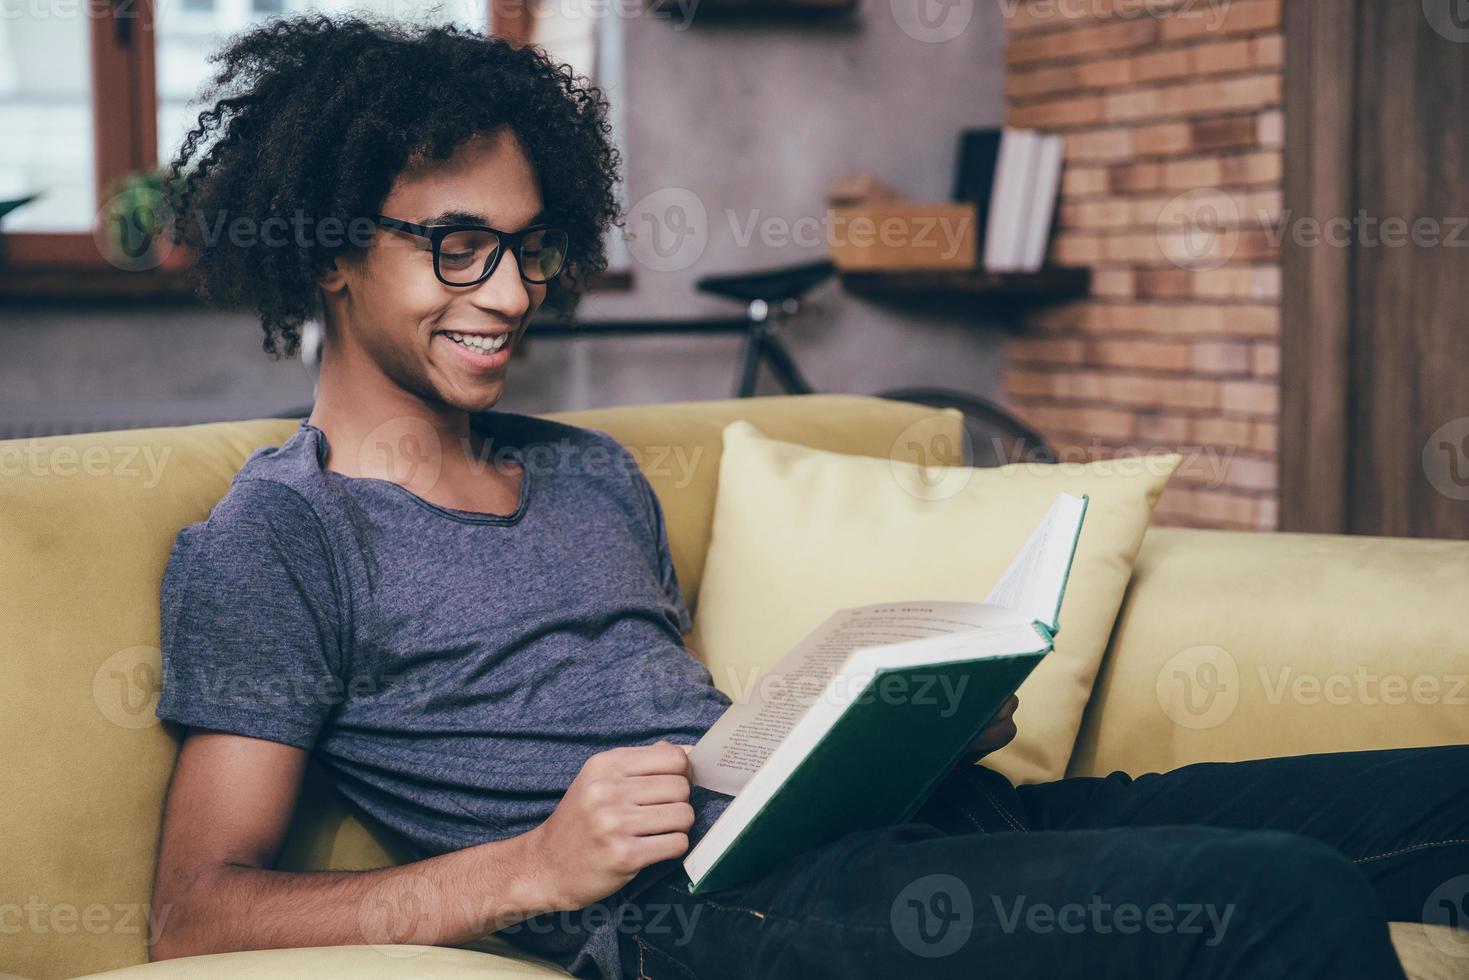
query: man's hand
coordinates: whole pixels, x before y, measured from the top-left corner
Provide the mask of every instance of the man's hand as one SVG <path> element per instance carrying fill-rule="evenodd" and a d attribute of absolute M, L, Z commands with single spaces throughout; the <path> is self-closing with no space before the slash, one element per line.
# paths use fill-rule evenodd
<path fill-rule="evenodd" d="M 528 833 L 554 893 L 552 900 L 556 908 L 577 909 L 598 901 L 615 892 L 647 865 L 683 856 L 689 845 L 687 833 L 696 818 L 689 800 L 691 767 L 687 756 L 692 747 L 662 740 L 651 745 L 616 748 L 590 756 L 548 820 Z"/>
<path fill-rule="evenodd" d="M 968 747 L 965 762 L 970 765 L 980 758 L 1009 744 L 1017 736 L 1017 727 L 1014 721 L 1014 714 L 1018 704 L 1018 697 L 1012 694 L 1008 700 L 1003 704 L 994 717 Z"/>

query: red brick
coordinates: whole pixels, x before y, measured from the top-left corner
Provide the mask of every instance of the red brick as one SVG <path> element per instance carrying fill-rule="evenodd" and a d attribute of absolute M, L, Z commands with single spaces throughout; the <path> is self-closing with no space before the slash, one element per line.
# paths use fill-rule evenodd
<path fill-rule="evenodd" d="M 1247 71 L 1253 67 L 1252 47 L 1248 40 L 1234 40 L 1226 42 L 1201 44 L 1188 49 L 1190 56 L 1190 68 L 1196 74 L 1215 74 Z"/>
<path fill-rule="evenodd" d="M 1276 109 L 1261 113 L 1256 118 L 1256 141 L 1260 146 L 1270 148 L 1281 148 L 1284 143 L 1284 116 L 1282 110 Z"/>
<path fill-rule="evenodd" d="M 1022 105 L 1012 105 L 1007 114 L 1008 125 L 1024 128 L 1054 128 L 1094 124 L 1104 118 L 1102 101 L 1093 95 L 1071 98 L 1041 101 Z"/>
<path fill-rule="evenodd" d="M 1090 363 L 1103 366 L 1165 371 L 1179 371 L 1190 367 L 1190 353 L 1187 345 L 1174 342 L 1146 340 L 1098 340 L 1091 343 L 1089 354 Z"/>
<path fill-rule="evenodd" d="M 1077 66 L 1076 73 L 1081 88 L 1105 88 L 1129 84 L 1134 80 L 1135 68 L 1132 58 L 1115 58 L 1089 62 L 1085 62 Z"/>
<path fill-rule="evenodd" d="M 1134 20 L 1048 33 L 1036 37 L 1026 36 L 1009 40 L 1006 46 L 1006 62 L 1013 65 L 1039 61 L 1070 59 L 1096 53 L 1127 50 L 1152 43 L 1158 37 L 1158 24 L 1150 18 Z"/>
<path fill-rule="evenodd" d="M 1136 427 L 1137 437 L 1141 440 L 1176 445 L 1185 441 L 1188 437 L 1189 421 L 1187 417 L 1155 414 L 1138 415 Z"/>
<path fill-rule="evenodd" d="M 1197 150 L 1208 150 L 1251 148 L 1256 144 L 1258 127 L 1257 119 L 1252 116 L 1234 116 L 1225 118 L 1196 120 L 1191 123 L 1190 141 Z"/>
<path fill-rule="evenodd" d="M 1157 269 L 1155 270 L 1141 270 L 1137 272 L 1138 295 L 1147 298 L 1186 298 L 1192 293 L 1190 271 L 1182 269 Z"/>
<path fill-rule="evenodd" d="M 1251 366 L 1252 373 L 1262 378 L 1272 378 L 1279 375 L 1280 351 L 1278 344 L 1271 342 L 1258 342 L 1252 347 Z"/>
<path fill-rule="evenodd" d="M 1276 382 L 1264 381 L 1241 381 L 1222 381 L 1221 407 L 1228 411 L 1250 415 L 1277 416 L 1279 409 L 1279 390 Z"/>
<path fill-rule="evenodd" d="M 1216 418 L 1197 418 L 1192 420 L 1189 437 L 1200 444 L 1214 446 L 1229 446 L 1250 449 L 1253 427 L 1253 423 L 1243 420 Z"/>
<path fill-rule="evenodd" d="M 1143 82 L 1177 78 L 1187 75 L 1191 70 L 1187 51 L 1179 49 L 1156 51 L 1139 54 L 1133 57 L 1134 73 L 1138 81 Z"/>
<path fill-rule="evenodd" d="M 1250 348 L 1246 343 L 1230 341 L 1207 341 L 1194 344 L 1192 363 L 1193 369 L 1197 372 L 1207 374 L 1247 374 L 1250 370 Z"/>
<path fill-rule="evenodd" d="M 1139 273 L 1128 269 L 1098 269 L 1093 272 L 1091 286 L 1092 294 L 1099 297 L 1116 298 L 1131 298 L 1137 295 L 1137 284 Z"/>
<path fill-rule="evenodd" d="M 1187 123 L 1163 123 L 1139 127 L 1131 131 L 1134 150 L 1138 155 L 1163 155 L 1181 153 L 1191 148 L 1191 130 Z"/>
<path fill-rule="evenodd" d="M 1224 5 L 1205 4 L 1191 5 L 1187 13 L 1159 19 L 1160 37 L 1165 42 L 1261 31 L 1281 26 L 1281 0 L 1236 0 Z"/>
<path fill-rule="evenodd" d="M 1277 33 L 1257 37 L 1252 40 L 1252 59 L 1256 68 L 1277 68 L 1282 66 L 1284 62 L 1284 39 L 1282 35 Z"/>
<path fill-rule="evenodd" d="M 1068 134 L 1065 141 L 1065 158 L 1069 161 L 1112 161 L 1129 157 L 1134 153 L 1132 132 L 1124 128 L 1115 127 Z"/>
<path fill-rule="evenodd" d="M 1063 170 L 1061 191 L 1064 196 L 1071 197 L 1098 194 L 1107 191 L 1109 184 L 1109 169 L 1099 167 L 1071 167 L 1069 161 Z"/>

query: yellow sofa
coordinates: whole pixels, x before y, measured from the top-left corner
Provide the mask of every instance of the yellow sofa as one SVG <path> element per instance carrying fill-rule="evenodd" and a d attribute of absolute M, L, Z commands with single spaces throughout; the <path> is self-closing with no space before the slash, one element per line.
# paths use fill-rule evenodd
<path fill-rule="evenodd" d="M 465 948 L 363 946 L 245 952 L 147 964 L 147 913 L 163 799 L 180 732 L 157 721 L 159 582 L 178 528 L 205 517 L 251 450 L 287 438 L 296 421 L 262 420 L 0 443 L 0 640 L 6 683 L 0 687 L 0 973 L 38 979 L 106 972 L 116 977 L 565 976 L 564 971 L 522 955 L 491 935 Z M 1148 535 L 1070 766 L 1073 773 L 1162 770 L 1189 763 L 1324 750 L 1469 742 L 1469 714 L 1446 689 L 1469 668 L 1469 624 L 1460 604 L 1469 593 L 1469 543 L 1154 529 Z M 770 436 L 841 452 L 885 457 L 902 431 L 933 410 L 862 396 L 815 395 L 612 408 L 552 416 L 609 432 L 634 451 L 663 502 L 679 577 L 694 613 L 711 520 L 722 424 L 745 417 Z M 366 869 L 404 860 L 399 843 L 350 812 L 313 765 L 280 867 L 291 869 Z M 1439 927 L 1393 924 L 1394 940 L 1416 978 L 1469 977 L 1469 937 Z M 1315 699 L 1291 678 L 1353 676 L 1362 668 L 1380 677 L 1435 678 L 1443 683 L 1437 700 L 1400 704 L 1364 694 Z M 1167 691 L 1181 671 L 1198 677 L 1212 696 L 1183 701 Z M 958 437 L 957 416 L 937 421 Z"/>

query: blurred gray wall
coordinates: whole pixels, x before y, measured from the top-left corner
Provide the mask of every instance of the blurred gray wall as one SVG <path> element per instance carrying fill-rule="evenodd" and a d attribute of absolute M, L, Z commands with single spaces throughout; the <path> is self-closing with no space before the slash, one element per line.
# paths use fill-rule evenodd
<path fill-rule="evenodd" d="M 808 261 L 826 253 L 818 223 L 831 182 L 843 172 L 870 170 L 913 199 L 946 200 L 951 190 L 958 129 L 1000 123 L 1003 102 L 1002 5 L 973 2 L 971 20 L 955 37 L 939 42 L 918 41 L 899 25 L 904 0 L 863 0 L 861 13 L 844 22 L 678 20 L 639 15 L 625 20 L 627 200 L 632 207 L 631 291 L 593 294 L 582 306 L 585 317 L 739 314 L 738 306 L 697 295 L 692 284 L 699 275 Z M 264 414 L 310 400 L 309 378 L 299 362 L 273 362 L 260 351 L 259 326 L 250 318 L 180 309 L 27 307 L 0 309 L 0 419 L 53 411 L 69 416 L 131 403 L 134 416 L 165 415 L 176 402 L 198 419 Z M 933 384 L 993 395 L 998 389 L 999 333 L 967 309 L 899 309 L 859 301 L 830 283 L 813 296 L 813 316 L 790 327 L 785 336 L 810 381 L 819 389 L 868 393 L 899 386 Z M 733 337 L 534 340 L 511 366 L 504 410 L 536 412 L 607 405 L 729 397 L 740 343 Z M 701 209 L 704 222 L 670 259 L 651 249 L 655 235 L 682 230 Z M 816 239 L 797 244 L 779 233 L 799 221 Z M 776 392 L 763 372 L 760 394 Z M 651 227 L 662 219 L 679 227 Z"/>

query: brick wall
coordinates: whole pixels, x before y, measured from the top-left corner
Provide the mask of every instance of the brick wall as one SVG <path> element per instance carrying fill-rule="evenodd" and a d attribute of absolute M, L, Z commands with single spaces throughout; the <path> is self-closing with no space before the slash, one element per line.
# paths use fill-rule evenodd
<path fill-rule="evenodd" d="M 1280 217 L 1283 144 L 1281 0 L 1006 0 L 1007 124 L 1064 133 L 1066 163 L 1050 262 L 1093 268 L 1092 296 L 1032 312 L 1007 348 L 1005 399 L 1071 458 L 1109 456 L 1125 449 L 1176 448 L 1186 459 L 1154 513 L 1158 524 L 1270 529 L 1276 526 L 1278 378 L 1281 271 L 1275 229 Z"/>

